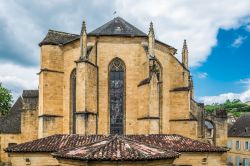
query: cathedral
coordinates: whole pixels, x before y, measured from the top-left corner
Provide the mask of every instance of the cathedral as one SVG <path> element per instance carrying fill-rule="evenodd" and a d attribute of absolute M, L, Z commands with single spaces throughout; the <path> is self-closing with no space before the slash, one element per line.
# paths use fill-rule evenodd
<path fill-rule="evenodd" d="M 82 23 L 80 35 L 50 30 L 40 44 L 40 59 L 39 84 L 38 90 L 24 90 L 22 95 L 16 102 L 10 111 L 9 115 L 0 118 L 0 131 L 1 161 L 15 166 L 24 165 L 58 165 L 62 166 L 81 165 L 127 165 L 226 165 L 225 159 L 227 136 L 227 130 L 226 119 L 223 113 L 219 112 L 213 116 L 207 116 L 202 103 L 197 103 L 194 99 L 194 90 L 192 78 L 188 64 L 188 47 L 185 39 L 183 45 L 181 62 L 175 57 L 177 50 L 173 47 L 155 39 L 153 23 L 150 23 L 149 30 L 147 34 L 137 28 L 120 17 L 117 17 L 88 33 L 85 22 Z"/>

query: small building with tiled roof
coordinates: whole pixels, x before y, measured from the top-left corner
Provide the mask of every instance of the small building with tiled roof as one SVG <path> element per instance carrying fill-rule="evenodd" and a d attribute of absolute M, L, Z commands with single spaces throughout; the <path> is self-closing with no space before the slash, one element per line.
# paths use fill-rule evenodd
<path fill-rule="evenodd" d="M 250 163 L 250 115 L 248 112 L 247 114 L 243 114 L 240 118 L 238 118 L 234 124 L 229 128 L 228 133 L 228 147 L 230 150 L 228 153 L 228 163 L 232 164 L 233 165 L 249 165 Z"/>
<path fill-rule="evenodd" d="M 172 165 L 175 158 L 179 157 L 179 153 L 172 150 L 168 150 L 157 147 L 134 140 L 128 138 L 128 137 L 116 135 L 114 136 L 110 136 L 106 138 L 91 144 L 75 147 L 57 152 L 52 154 L 55 157 L 59 160 L 59 164 L 63 166 L 64 164 L 67 165 L 80 165 L 85 162 L 89 164 L 107 165 L 114 166 L 123 164 L 132 165 L 130 164 L 132 161 L 133 165 L 141 164 L 146 165 Z M 104 163 L 100 163 L 101 160 Z"/>
<path fill-rule="evenodd" d="M 74 34 L 50 30 L 45 37 L 39 44 L 40 48 L 40 56 L 39 87 L 38 91 L 25 91 L 22 96 L 23 101 L 21 115 L 18 111 L 15 115 L 18 120 L 13 123 L 6 123 L 3 130 L 7 131 L 8 126 L 14 125 L 18 131 L 17 135 L 12 140 L 2 139 L 4 143 L 1 149 L 5 149 L 9 153 L 11 164 L 16 165 L 58 165 L 58 159 L 51 157 L 53 152 L 60 161 L 60 152 L 72 151 L 70 156 L 66 155 L 71 160 L 78 155 L 77 149 L 81 150 L 80 158 L 85 160 L 92 153 L 85 147 L 92 147 L 98 144 L 97 142 L 111 139 L 115 145 L 112 149 L 112 155 L 123 155 L 116 145 L 125 149 L 124 154 L 131 150 L 139 155 L 135 156 L 128 156 L 136 159 L 129 164 L 134 165 L 138 159 L 153 162 L 164 160 L 165 164 L 174 159 L 174 164 L 184 164 L 196 165 L 205 164 L 210 165 L 215 163 L 220 166 L 223 162 L 222 157 L 226 150 L 218 146 L 226 146 L 226 134 L 218 132 L 222 130 L 225 119 L 221 118 L 216 129 L 215 140 L 211 144 L 201 143 L 208 141 L 204 134 L 205 120 L 204 106 L 194 100 L 194 89 L 192 77 L 189 70 L 188 59 L 189 54 L 186 39 L 183 43 L 182 60 L 178 60 L 176 56 L 177 50 L 173 47 L 156 39 L 153 25 L 151 21 L 147 34 L 119 16 L 88 33 L 85 22 L 82 23 L 80 34 Z M 109 153 L 109 146 L 100 146 L 101 153 Z M 1 157 L 4 161 L 9 160 L 4 153 L 5 158 Z M 173 154 L 182 153 L 179 157 Z M 162 153 L 156 156 L 152 153 Z M 7 148 L 7 144 L 12 145 Z"/>
<path fill-rule="evenodd" d="M 223 163 L 221 160 L 222 155 L 227 151 L 227 149 L 215 146 L 175 134 L 173 135 L 160 134 L 152 135 L 131 135 L 121 136 L 117 135 L 113 136 L 95 135 L 83 136 L 85 135 L 67 135 L 59 134 L 24 143 L 22 144 L 12 146 L 5 149 L 11 157 L 12 163 L 20 163 L 20 156 L 28 158 L 31 165 L 35 165 L 39 164 L 40 160 L 38 162 L 35 158 L 42 155 L 44 157 L 43 161 L 45 165 L 53 164 L 56 165 L 60 162 L 74 164 L 81 162 L 94 161 L 95 164 L 98 161 L 105 161 L 105 163 L 112 161 L 110 164 L 115 161 L 137 161 L 144 162 L 146 161 L 155 162 L 151 160 L 162 160 L 161 163 L 170 163 L 172 162 L 177 165 L 185 164 L 190 165 L 201 163 L 203 162 L 209 164 L 210 162 Z M 54 159 L 51 155 L 52 153 L 59 161 Z M 196 157 L 190 161 L 191 156 L 195 156 Z M 27 161 L 22 160 L 24 166 Z M 75 162 L 71 160 L 76 160 Z"/>

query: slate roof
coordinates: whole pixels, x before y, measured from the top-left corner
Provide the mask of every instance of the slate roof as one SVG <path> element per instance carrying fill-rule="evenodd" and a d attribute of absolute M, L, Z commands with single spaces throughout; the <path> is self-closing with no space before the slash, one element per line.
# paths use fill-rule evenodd
<path fill-rule="evenodd" d="M 87 136 L 79 135 L 70 135 L 58 134 L 60 135 L 55 135 L 39 139 L 24 143 L 13 146 L 6 149 L 7 152 L 55 152 L 60 151 L 67 148 L 77 147 L 82 146 L 107 138 L 107 136 L 101 135 L 91 135 Z M 127 135 L 126 137 L 133 140 L 167 150 L 171 150 L 179 152 L 226 152 L 226 149 L 219 147 L 213 146 L 209 144 L 178 135 L 172 134 L 158 134 L 154 135 Z"/>
<path fill-rule="evenodd" d="M 76 34 L 74 34 L 63 32 L 53 30 L 49 30 L 46 36 L 43 40 L 43 41 L 39 43 L 39 46 L 46 45 L 54 45 L 65 44 L 69 42 L 74 40 L 79 39 L 80 36 Z"/>
<path fill-rule="evenodd" d="M 143 32 L 137 28 L 120 17 L 117 17 L 106 23 L 100 27 L 87 34 L 90 36 L 132 36 L 143 37 L 147 37 L 147 34 Z M 63 45 L 71 42 L 80 38 L 80 34 L 75 34 L 69 33 L 53 30 L 49 30 L 47 34 L 43 40 L 39 43 L 39 46 L 46 45 L 58 45 L 62 44 Z M 175 50 L 175 53 L 177 50 L 173 47 L 168 45 L 158 40 L 155 40 L 158 42 L 170 48 Z"/>
<path fill-rule="evenodd" d="M 168 150 L 168 151 L 145 144 L 128 138 L 129 137 L 114 135 L 116 136 L 110 136 L 105 139 L 99 141 L 91 144 L 65 150 L 55 153 L 53 155 L 60 158 L 74 159 L 83 160 L 96 160 L 115 161 L 119 161 L 138 160 L 151 160 L 160 159 L 175 158 L 179 156 L 181 154 L 170 150 Z"/>
<path fill-rule="evenodd" d="M 112 20 L 106 23 L 105 24 L 89 33 L 87 34 L 90 36 L 147 36 L 146 34 L 120 17 L 117 17 Z M 43 40 L 43 41 L 39 43 L 39 46 L 46 45 L 57 45 L 62 44 L 62 45 L 80 38 L 80 35 L 57 31 L 53 30 L 49 30 L 46 36 Z"/>
<path fill-rule="evenodd" d="M 37 98 L 39 94 L 39 91 L 37 90 L 23 90 L 22 97 L 25 98 Z"/>
<path fill-rule="evenodd" d="M 22 102 L 22 98 L 20 96 L 15 103 L 10 110 L 10 111 L 6 116 L 0 117 L 0 135 L 1 133 L 10 134 L 14 134 L 21 133 L 21 112 L 23 104 Z"/>
<path fill-rule="evenodd" d="M 117 17 L 110 21 L 98 28 L 89 33 L 88 35 L 110 35 L 127 36 L 147 36 L 147 34 L 146 34 L 137 28 L 126 21 L 120 17 Z"/>
<path fill-rule="evenodd" d="M 243 115 L 238 119 L 237 120 L 228 131 L 228 136 L 231 137 L 250 137 L 250 114 L 246 114 L 244 115 Z"/>

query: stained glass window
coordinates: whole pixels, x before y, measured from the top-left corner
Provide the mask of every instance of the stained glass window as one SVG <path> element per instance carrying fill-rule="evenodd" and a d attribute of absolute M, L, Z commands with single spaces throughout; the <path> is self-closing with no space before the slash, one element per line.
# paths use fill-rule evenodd
<path fill-rule="evenodd" d="M 110 63 L 109 74 L 109 89 L 110 109 L 110 134 L 117 134 L 122 135 L 124 132 L 124 106 L 124 66 L 123 62 L 119 59 L 118 58 L 114 60 L 113 60 L 111 64 Z"/>
<path fill-rule="evenodd" d="M 76 132 L 76 116 L 75 118 L 76 114 L 75 116 L 76 108 L 76 70 L 73 70 L 71 74 L 71 117 L 72 121 L 70 122 L 73 123 L 69 126 L 73 126 L 71 128 L 72 133 L 75 134 Z"/>

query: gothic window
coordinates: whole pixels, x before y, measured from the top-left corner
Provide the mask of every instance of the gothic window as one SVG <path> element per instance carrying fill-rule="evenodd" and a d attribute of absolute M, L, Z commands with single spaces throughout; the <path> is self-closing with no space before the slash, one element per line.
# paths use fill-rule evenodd
<path fill-rule="evenodd" d="M 110 118 L 110 134 L 118 134 L 122 135 L 124 132 L 124 88 L 125 66 L 123 62 L 120 59 L 116 58 L 111 63 L 109 67 L 109 90 Z"/>
<path fill-rule="evenodd" d="M 76 114 L 75 116 L 76 108 L 76 70 L 74 69 L 71 74 L 70 82 L 71 86 L 71 95 L 70 100 L 71 106 L 70 110 L 71 114 L 70 116 L 71 118 L 70 124 L 71 128 L 71 133 L 75 134 L 76 132 Z"/>

